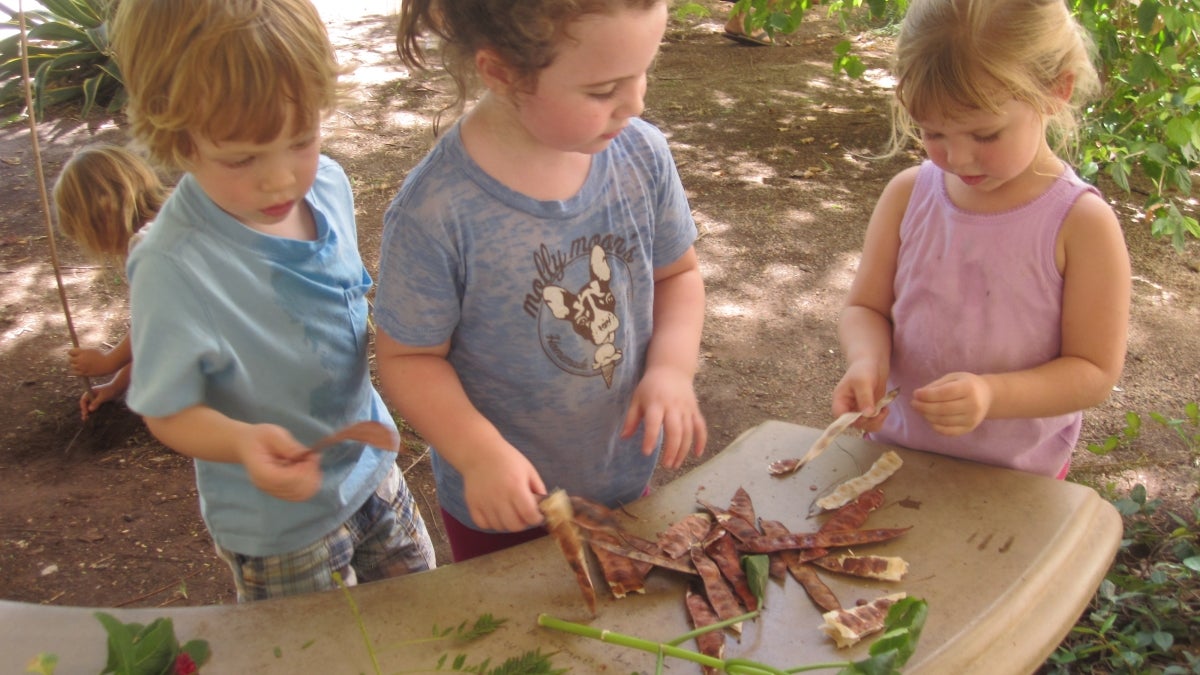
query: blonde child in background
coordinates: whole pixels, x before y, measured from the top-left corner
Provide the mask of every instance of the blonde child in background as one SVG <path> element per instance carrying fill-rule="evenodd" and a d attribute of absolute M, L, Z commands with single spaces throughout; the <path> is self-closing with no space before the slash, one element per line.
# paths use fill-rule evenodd
<path fill-rule="evenodd" d="M 469 0 L 413 0 L 403 3 L 397 44 L 405 63 L 425 67 L 422 32 L 428 28 L 442 38 L 443 61 L 459 86 L 460 105 L 476 80 L 486 89 L 475 105 L 409 174 L 386 214 L 376 308 L 378 365 L 384 391 L 395 408 L 430 443 L 439 501 L 455 561 L 495 551 L 544 534 L 538 500 L 554 487 L 613 506 L 635 500 L 646 491 L 656 464 L 677 468 L 689 452 L 700 455 L 708 433 L 693 389 L 704 313 L 704 289 L 693 244 L 697 231 L 665 137 L 640 117 L 649 72 L 665 30 L 669 10 L 664 0 L 613 0 L 585 3 L 538 0 L 516 3 L 480 3 Z"/>
<path fill-rule="evenodd" d="M 434 568 L 433 544 L 391 450 L 352 440 L 315 453 L 308 446 L 350 423 L 371 420 L 396 428 L 369 376 L 367 294 L 373 283 L 360 258 L 350 182 L 338 163 L 321 154 L 321 124 L 339 100 L 339 67 L 322 20 L 308 0 L 121 0 L 111 26 L 112 46 L 126 84 L 131 132 L 157 162 L 185 173 L 129 260 L 134 371 L 127 401 L 161 443 L 194 459 L 202 514 L 220 555 L 231 568 L 240 602 L 336 588 L 338 575 L 348 585 Z"/>
<path fill-rule="evenodd" d="M 1130 266 L 1122 231 L 1113 211 L 1096 189 L 1080 180 L 1049 143 L 1070 140 L 1080 102 L 1099 90 L 1087 37 L 1062 0 L 915 0 L 909 5 L 897 43 L 894 74 L 897 80 L 893 151 L 912 138 L 923 144 L 928 160 L 895 176 L 882 193 L 868 226 L 862 257 L 838 328 L 848 367 L 833 395 L 833 413 L 873 411 L 886 389 L 899 388 L 900 397 L 879 415 L 860 423 L 874 440 L 1059 478 L 1065 477 L 1081 425 L 1081 410 L 1104 401 L 1123 369 L 1130 298 Z"/>
<path fill-rule="evenodd" d="M 154 218 L 169 192 L 151 166 L 139 155 L 118 145 L 100 143 L 82 147 L 72 155 L 61 170 L 52 192 L 60 230 L 87 254 L 107 263 L 113 263 L 123 271 L 128 252 L 145 227 Z M 119 398 L 129 385 L 132 356 L 129 338 L 127 333 L 113 349 L 73 347 L 68 352 L 70 373 L 84 377 L 114 376 L 107 382 L 94 386 L 80 397 L 81 416 L 84 420 L 106 402 Z"/>

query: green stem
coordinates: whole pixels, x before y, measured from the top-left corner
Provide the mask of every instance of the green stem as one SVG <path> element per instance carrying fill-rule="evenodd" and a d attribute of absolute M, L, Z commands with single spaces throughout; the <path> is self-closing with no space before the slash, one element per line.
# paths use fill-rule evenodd
<path fill-rule="evenodd" d="M 759 663 L 739 658 L 733 658 L 725 661 L 725 671 L 731 675 L 787 675 L 787 671 L 785 671 Z"/>
<path fill-rule="evenodd" d="M 538 614 L 538 625 L 563 632 L 599 640 L 603 642 L 632 648 L 651 653 L 674 657 L 715 668 L 724 668 L 724 661 L 692 651 L 673 646 L 558 619 L 546 614 Z"/>
<path fill-rule="evenodd" d="M 382 671 L 372 642 L 368 634 L 357 605 L 344 582 L 339 572 L 333 572 L 333 578 L 343 594 L 348 603 L 371 660 L 374 671 L 377 675 L 382 675 Z"/>
<path fill-rule="evenodd" d="M 539 614 L 537 622 L 539 626 L 657 654 L 656 674 L 661 675 L 665 656 L 670 656 L 694 662 L 701 665 L 720 669 L 732 675 L 786 675 L 808 671 L 849 667 L 853 662 L 845 661 L 807 665 L 785 670 L 741 658 L 721 660 L 674 646 L 686 639 L 757 616 L 760 612 L 754 611 L 686 634 L 667 643 L 659 643 L 581 624 L 561 620 L 546 614 Z"/>
<path fill-rule="evenodd" d="M 672 646 L 676 646 L 688 640 L 715 630 L 720 630 L 737 623 L 755 619 L 760 615 L 761 610 L 756 610 L 751 612 L 699 628 L 691 631 L 663 644 Z"/>
<path fill-rule="evenodd" d="M 790 674 L 817 670 L 840 669 L 853 665 L 853 662 L 847 661 L 840 661 L 838 662 L 830 662 L 818 664 L 809 664 L 802 666 L 791 668 L 783 672 Z"/>

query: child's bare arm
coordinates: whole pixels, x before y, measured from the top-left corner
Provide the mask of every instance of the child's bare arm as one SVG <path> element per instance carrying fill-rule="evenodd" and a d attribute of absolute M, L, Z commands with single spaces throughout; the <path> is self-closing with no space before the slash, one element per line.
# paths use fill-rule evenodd
<path fill-rule="evenodd" d="M 1123 233 L 1114 213 L 1099 197 L 1087 193 L 1073 206 L 1060 234 L 1059 261 L 1064 277 L 1061 356 L 1031 369 L 1007 373 L 980 374 L 952 373 L 914 392 L 913 405 L 940 432 L 954 435 L 971 430 L 984 418 L 1019 418 L 1052 416 L 1086 409 L 1106 399 L 1120 375 L 1125 357 L 1130 297 L 1130 266 Z"/>
<path fill-rule="evenodd" d="M 835 417 L 851 412 L 872 410 L 885 392 L 890 366 L 892 343 L 891 307 L 894 301 L 893 285 L 897 267 L 900 223 L 910 198 L 917 171 L 915 167 L 899 174 L 891 180 L 879 198 L 868 225 L 860 263 L 839 321 L 838 332 L 843 354 L 848 365 L 845 374 L 834 390 L 832 410 Z M 868 430 L 878 430 L 886 416 L 886 411 L 872 417 L 864 415 L 855 425 Z"/>
<path fill-rule="evenodd" d="M 471 403 L 456 372 L 446 358 L 449 351 L 449 342 L 430 348 L 412 347 L 395 341 L 381 330 L 376 335 L 376 358 L 383 392 L 397 412 L 440 453 L 463 476 L 465 496 L 472 520 L 482 528 L 507 531 L 518 531 L 541 523 L 543 519 L 537 503 L 547 491 L 536 469 Z"/>
<path fill-rule="evenodd" d="M 639 421 L 644 421 L 643 454 L 651 454 L 661 429 L 663 433 L 661 464 L 668 468 L 678 468 L 691 450 L 698 457 L 707 443 L 707 428 L 695 394 L 694 379 L 698 363 L 700 339 L 703 324 L 705 291 L 695 250 L 691 248 L 675 262 L 655 272 L 654 332 L 648 347 L 645 372 L 636 390 L 624 423 L 622 435 L 626 437 L 634 433 Z"/>
<path fill-rule="evenodd" d="M 321 475 L 318 453 L 311 452 L 282 427 L 270 424 L 252 424 L 235 420 L 207 406 L 196 405 L 166 417 L 144 417 L 147 427 L 158 440 L 175 451 L 194 458 L 213 462 L 240 463 L 245 467 L 252 481 L 260 490 L 280 499 L 291 501 L 305 501 L 320 489 Z"/>

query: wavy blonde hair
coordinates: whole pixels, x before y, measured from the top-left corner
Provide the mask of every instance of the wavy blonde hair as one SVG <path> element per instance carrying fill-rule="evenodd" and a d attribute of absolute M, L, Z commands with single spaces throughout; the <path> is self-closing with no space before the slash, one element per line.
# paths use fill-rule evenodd
<path fill-rule="evenodd" d="M 168 195 L 168 190 L 144 158 L 121 146 L 106 144 L 93 144 L 78 149 L 62 168 L 52 192 L 59 230 L 67 237 L 76 242 L 86 253 L 107 263 L 123 263 L 128 251 L 129 241 L 137 231 L 154 218 Z"/>
<path fill-rule="evenodd" d="M 985 110 L 994 113 L 1009 98 L 1027 103 L 1043 115 L 1056 150 L 1066 150 L 1075 139 L 1080 105 L 1100 92 L 1100 83 L 1093 61 L 1094 47 L 1086 31 L 1074 20 L 1064 0 L 912 0 L 904 17 L 894 56 L 893 73 L 897 80 L 893 109 L 893 131 L 890 154 L 900 152 L 910 140 L 921 142 L 916 122 L 932 113 L 949 114 L 956 110 Z M 1064 87 L 1070 87 L 1070 104 L 1063 105 Z"/>
<path fill-rule="evenodd" d="M 230 140 L 266 143 L 284 132 L 311 128 L 335 109 L 342 95 L 337 78 L 345 71 L 339 67 L 324 24 L 309 0 L 120 0 L 111 25 L 111 45 L 129 96 L 127 108 L 132 136 L 145 146 L 152 159 L 171 169 L 185 169 L 194 152 L 193 133 L 217 143 Z M 293 130 L 282 129 L 290 108 L 295 113 Z"/>

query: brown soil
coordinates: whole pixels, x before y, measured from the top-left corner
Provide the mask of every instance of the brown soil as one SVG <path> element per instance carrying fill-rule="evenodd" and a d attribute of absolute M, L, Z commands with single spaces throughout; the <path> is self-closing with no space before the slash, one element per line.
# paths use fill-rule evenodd
<path fill-rule="evenodd" d="M 712 18 L 673 19 L 649 89 L 645 116 L 668 134 L 702 234 L 697 246 L 708 290 L 708 308 L 698 389 L 711 431 L 708 457 L 760 421 L 779 419 L 820 427 L 830 422 L 830 394 L 843 368 L 835 333 L 837 312 L 855 269 L 864 229 L 876 197 L 889 177 L 917 157 L 875 160 L 887 135 L 887 90 L 880 84 L 889 42 L 884 34 L 863 33 L 856 44 L 872 69 L 864 82 L 852 82 L 831 76 L 832 47 L 841 37 L 836 23 L 815 16 L 775 48 L 751 47 L 725 40 L 720 33 L 728 5 L 708 0 Z M 199 518 L 191 463 L 158 444 L 122 403 L 112 404 L 83 424 L 76 405 L 84 382 L 67 374 L 65 353 L 72 341 L 58 290 L 30 133 L 23 122 L 0 129 L 0 273 L 4 281 L 0 310 L 0 415 L 9 420 L 0 445 L 0 599 L 82 606 L 196 605 L 233 602 L 232 585 Z M 1182 255 L 1149 235 L 1137 205 L 1143 200 L 1102 183 L 1125 224 L 1135 275 L 1129 353 L 1124 375 L 1109 401 L 1088 413 L 1071 479 L 1120 492 L 1139 482 L 1172 505 L 1185 504 L 1197 493 L 1197 457 L 1167 429 L 1148 420 L 1141 438 L 1105 458 L 1082 449 L 1122 430 L 1125 410 L 1182 417 L 1184 404 L 1200 400 L 1200 248 L 1194 241 Z M 429 119 L 445 100 L 446 80 L 407 73 L 394 55 L 392 23 L 384 15 L 343 10 L 329 24 L 341 57 L 358 63 L 356 98 L 331 121 L 326 151 L 343 163 L 355 184 L 363 257 L 374 271 L 383 210 L 407 171 L 431 145 Z M 58 239 L 59 270 L 80 344 L 116 343 L 126 330 L 125 288 L 119 273 L 89 264 L 72 244 Z M 39 127 L 42 164 L 49 184 L 72 149 L 94 140 L 122 141 L 121 119 L 79 119 L 75 110 L 59 110 Z M 418 445 L 399 460 L 427 515 L 437 512 L 426 456 Z M 430 520 L 442 560 L 448 560 L 439 522 Z"/>

